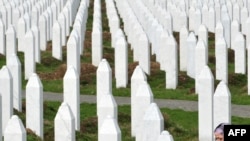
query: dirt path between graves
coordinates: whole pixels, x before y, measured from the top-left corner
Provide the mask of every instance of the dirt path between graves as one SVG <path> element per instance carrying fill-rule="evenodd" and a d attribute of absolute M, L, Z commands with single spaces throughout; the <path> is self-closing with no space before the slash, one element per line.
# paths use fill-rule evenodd
<path fill-rule="evenodd" d="M 181 109 L 185 111 L 198 111 L 198 103 L 195 101 L 179 100 L 161 99 L 155 99 L 154 101 L 157 103 L 160 108 L 179 109 Z M 237 105 L 233 104 L 232 107 L 232 116 L 250 118 L 250 106 L 244 105 Z M 63 95 L 59 93 L 45 92 L 44 93 L 44 101 L 62 101 L 63 99 Z M 81 95 L 80 98 L 80 102 L 83 103 L 96 103 L 96 96 L 92 95 Z M 130 105 L 130 98 L 128 97 L 121 97 L 115 96 L 116 101 L 118 105 Z M 23 96 L 25 99 L 25 92 L 23 92 Z"/>

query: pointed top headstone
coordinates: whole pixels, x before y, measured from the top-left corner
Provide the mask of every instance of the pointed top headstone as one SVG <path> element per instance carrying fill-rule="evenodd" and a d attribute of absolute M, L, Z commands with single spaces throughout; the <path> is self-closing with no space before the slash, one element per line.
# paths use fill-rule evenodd
<path fill-rule="evenodd" d="M 140 66 L 139 65 L 137 66 L 136 67 L 133 72 L 131 79 L 138 79 L 146 81 L 147 79 L 147 78 L 144 72 Z"/>
<path fill-rule="evenodd" d="M 104 71 L 110 72 L 111 70 L 110 66 L 106 59 L 102 59 L 98 66 L 97 70 L 98 72 L 101 71 L 103 72 Z"/>
<path fill-rule="evenodd" d="M 213 80 L 213 75 L 209 67 L 207 65 L 203 67 L 201 71 L 201 72 L 198 77 L 200 78 L 198 79 L 209 79 Z"/>
<path fill-rule="evenodd" d="M 173 137 L 172 136 L 168 131 L 164 130 L 164 132 L 163 130 L 159 136 L 157 141 L 174 141 Z"/>

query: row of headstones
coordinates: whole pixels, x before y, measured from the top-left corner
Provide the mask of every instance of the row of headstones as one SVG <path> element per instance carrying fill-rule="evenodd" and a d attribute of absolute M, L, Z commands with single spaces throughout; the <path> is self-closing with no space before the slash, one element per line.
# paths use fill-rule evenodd
<path fill-rule="evenodd" d="M 136 138 L 137 141 L 150 141 L 155 140 L 160 141 L 165 140 L 169 141 L 173 141 L 172 137 L 167 131 L 163 131 L 164 126 L 163 117 L 158 106 L 153 101 L 153 95 L 150 87 L 147 82 L 146 77 L 141 67 L 137 66 L 135 69 L 131 78 L 131 124 L 132 136 Z M 111 140 L 114 141 L 121 141 L 121 132 L 119 127 L 117 123 L 117 105 L 114 98 L 112 94 L 112 71 L 106 59 L 103 59 L 100 63 L 97 70 L 97 105 L 98 127 L 98 140 L 101 141 Z M 109 127 L 106 123 L 109 118 Z M 110 116 L 114 118 L 113 120 L 110 120 Z M 110 134 L 110 136 L 105 136 L 105 134 Z"/>
<path fill-rule="evenodd" d="M 116 2 L 117 9 L 120 15 L 123 20 L 124 26 L 124 33 L 126 34 L 128 43 L 130 43 L 131 47 L 131 48 L 133 51 L 133 60 L 139 62 L 139 64 L 146 74 L 150 75 L 150 53 L 149 42 L 147 36 L 144 31 L 142 27 L 138 21 L 133 11 L 127 2 L 127 1 L 116 0 L 115 2 Z M 118 34 L 120 34 L 119 32 L 118 30 Z M 143 51 L 143 52 L 141 51 L 142 49 Z M 143 50 L 142 48 L 143 46 Z"/>

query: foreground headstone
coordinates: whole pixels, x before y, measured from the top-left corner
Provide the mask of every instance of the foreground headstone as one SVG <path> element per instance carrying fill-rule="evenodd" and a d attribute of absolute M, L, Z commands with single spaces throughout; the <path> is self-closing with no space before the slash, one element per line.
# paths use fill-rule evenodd
<path fill-rule="evenodd" d="M 2 109 L 2 113 L 5 113 L 3 114 L 2 115 L 2 122 L 1 120 L 2 125 L 1 129 L 3 133 L 7 125 L 8 120 L 10 119 L 13 113 L 13 79 L 9 70 L 7 67 L 8 66 L 3 66 L 1 70 L 0 71 L 0 92 L 2 99 L 2 106 L 1 104 Z"/>
<path fill-rule="evenodd" d="M 231 95 L 227 85 L 224 81 L 221 81 L 218 85 L 216 89 L 213 97 L 213 101 L 214 105 L 213 104 L 214 116 L 214 121 L 213 126 L 215 127 L 219 125 L 221 123 L 231 123 Z"/>
<path fill-rule="evenodd" d="M 79 99 L 80 95 L 79 88 L 79 76 L 76 70 L 73 66 L 68 66 L 68 67 L 63 79 L 63 96 L 64 102 L 66 102 L 69 106 L 70 107 L 74 117 L 75 121 L 75 130 L 80 130 L 80 103 Z"/>
<path fill-rule="evenodd" d="M 109 64 L 106 59 L 102 59 L 102 60 L 99 65 L 97 69 L 96 76 L 97 81 L 96 79 L 96 81 L 97 85 L 96 83 L 97 95 L 96 93 L 97 97 L 97 108 L 98 106 L 102 96 L 106 94 L 108 94 L 112 93 L 112 71 L 109 65 Z M 97 113 L 98 115 L 98 111 L 97 109 Z"/>
<path fill-rule="evenodd" d="M 4 132 L 4 141 L 26 141 L 26 131 L 21 120 L 18 116 L 14 115 L 9 119 L 9 120 L 7 124 L 6 128 Z"/>
<path fill-rule="evenodd" d="M 174 140 L 171 134 L 167 131 L 162 131 L 160 135 L 161 136 L 159 136 L 157 141 L 174 141 Z"/>
<path fill-rule="evenodd" d="M 142 122 L 142 124 L 140 128 L 137 130 L 139 130 L 136 136 L 136 141 L 156 141 L 163 130 L 164 124 L 163 117 L 160 110 L 156 103 L 151 103 L 150 105 L 145 112 Z"/>
<path fill-rule="evenodd" d="M 132 136 L 133 136 L 137 135 L 135 133 L 134 121 L 136 120 L 134 120 L 135 116 L 133 115 L 137 114 L 133 112 L 135 112 L 135 108 L 134 108 L 136 103 L 135 102 L 136 94 L 139 87 L 143 82 L 147 81 L 146 75 L 145 74 L 140 66 L 136 66 L 136 68 L 135 68 L 131 78 L 131 124 L 132 124 L 131 128 L 131 132 Z"/>
<path fill-rule="evenodd" d="M 214 131 L 213 124 L 213 103 L 214 85 L 214 79 L 210 69 L 208 66 L 205 66 L 198 77 L 199 88 L 198 89 L 199 94 L 198 99 L 198 111 L 199 135 L 199 141 L 213 141 L 213 129 Z"/>
<path fill-rule="evenodd" d="M 57 112 L 56 116 L 54 120 L 54 127 L 55 141 L 75 141 L 75 120 L 72 112 L 70 108 L 67 103 L 63 102 L 59 108 Z"/>
<path fill-rule="evenodd" d="M 110 115 L 112 117 L 114 117 L 114 119 L 118 120 L 117 114 L 118 116 L 117 108 L 118 110 L 117 104 L 112 94 L 108 93 L 109 94 L 106 94 L 102 96 L 97 108 L 98 108 L 98 130 L 100 130 L 104 121 L 106 118 L 106 117 Z"/>
<path fill-rule="evenodd" d="M 137 91 L 136 94 L 133 107 L 132 108 L 133 112 L 132 110 L 131 114 L 132 119 L 131 123 L 132 131 L 134 131 L 135 135 L 134 133 L 135 136 L 137 132 L 138 133 L 139 130 L 142 125 L 142 120 L 145 112 L 149 106 L 153 101 L 153 94 L 150 87 L 146 81 L 143 81 L 139 86 Z"/>
<path fill-rule="evenodd" d="M 121 141 L 121 133 L 120 128 L 118 124 L 117 119 L 113 118 L 115 117 L 108 116 L 103 122 L 103 123 L 98 133 L 98 141 Z"/>
<path fill-rule="evenodd" d="M 223 80 L 227 85 L 228 81 L 228 53 L 226 43 L 223 37 L 219 39 L 218 40 L 215 44 L 215 50 L 216 66 L 216 73 L 215 71 L 216 79 L 219 80 Z"/>
<path fill-rule="evenodd" d="M 13 78 L 13 107 L 17 110 L 21 112 L 22 110 L 22 92 L 21 85 L 22 87 L 22 83 L 21 79 L 22 81 L 21 65 L 20 61 L 17 55 L 16 54 L 12 54 L 12 56 L 10 57 L 7 65 L 11 74 Z"/>
<path fill-rule="evenodd" d="M 33 131 L 36 135 L 43 139 L 43 86 L 38 75 L 34 73 L 29 77 L 29 78 L 28 82 L 26 86 L 26 128 L 28 128 Z"/>

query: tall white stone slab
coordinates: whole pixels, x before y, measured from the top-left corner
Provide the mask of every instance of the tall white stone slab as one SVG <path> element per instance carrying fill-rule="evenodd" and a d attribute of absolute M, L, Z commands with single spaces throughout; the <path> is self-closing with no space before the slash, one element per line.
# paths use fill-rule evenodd
<path fill-rule="evenodd" d="M 198 40 L 203 40 L 205 46 L 208 47 L 208 31 L 205 25 L 200 25 L 198 32 Z"/>
<path fill-rule="evenodd" d="M 8 28 L 8 12 L 5 6 L 3 6 L 5 5 L 1 6 L 0 13 L 1 11 L 1 17 L 5 26 L 5 30 L 9 29 Z"/>
<path fill-rule="evenodd" d="M 66 44 L 66 19 L 64 14 L 62 13 L 60 13 L 58 17 L 58 21 L 60 24 L 62 31 L 61 37 L 62 39 L 61 38 L 62 42 L 62 46 L 65 46 Z"/>
<path fill-rule="evenodd" d="M 60 22 L 55 22 L 53 26 L 53 29 L 52 33 L 53 31 L 52 37 L 53 35 L 52 40 L 52 56 L 57 59 L 60 60 L 62 60 L 62 40 L 61 42 L 62 37 L 61 39 L 62 33 L 61 27 L 59 23 Z"/>
<path fill-rule="evenodd" d="M 131 121 L 132 127 L 131 125 L 132 136 L 133 136 L 137 135 L 135 133 L 134 121 L 135 117 L 134 115 L 136 115 L 135 110 L 135 103 L 136 105 L 135 100 L 137 91 L 140 85 L 145 81 L 147 81 L 147 78 L 145 74 L 140 66 L 136 66 L 136 67 L 132 75 L 131 80 Z"/>
<path fill-rule="evenodd" d="M 21 120 L 18 116 L 14 115 L 9 119 L 9 120 L 6 126 L 6 128 L 4 132 L 4 141 L 26 141 L 26 131 Z"/>
<path fill-rule="evenodd" d="M 195 18 L 193 19 L 195 19 L 194 23 L 194 27 L 195 29 L 194 30 L 196 35 L 198 35 L 199 31 L 199 28 L 202 23 L 202 15 L 200 9 L 196 9 L 194 16 L 195 14 Z"/>
<path fill-rule="evenodd" d="M 218 85 L 215 91 L 213 99 L 214 105 L 213 104 L 214 116 L 214 121 L 213 126 L 215 127 L 221 123 L 231 123 L 231 94 L 226 83 L 223 81 L 221 81 Z"/>
<path fill-rule="evenodd" d="M 71 34 L 68 40 L 67 45 L 67 65 L 70 66 L 70 65 L 74 67 L 77 72 L 78 76 L 80 73 L 80 56 L 78 42 L 79 44 L 78 39 L 80 38 L 75 38 L 77 37 Z"/>
<path fill-rule="evenodd" d="M 47 27 L 47 23 L 46 19 L 44 15 L 41 15 L 39 18 L 39 24 L 40 38 L 40 49 L 43 51 L 45 51 L 47 47 L 47 31 L 46 33 L 47 29 L 46 31 Z"/>
<path fill-rule="evenodd" d="M 209 16 L 208 20 L 209 18 L 208 25 L 208 31 L 212 32 L 213 33 L 214 33 L 216 24 L 216 19 L 215 15 L 216 15 L 214 8 L 215 7 L 209 7 L 209 14 L 208 18 Z"/>
<path fill-rule="evenodd" d="M 11 74 L 13 78 L 13 107 L 17 110 L 21 112 L 22 110 L 22 92 L 21 85 L 22 87 L 22 83 L 21 79 L 22 81 L 21 65 L 20 61 L 17 55 L 16 54 L 12 54 L 12 56 L 10 57 L 8 62 L 7 65 Z"/>
<path fill-rule="evenodd" d="M 215 33 L 215 44 L 220 38 L 224 38 L 224 28 L 221 22 L 219 22 L 216 24 Z"/>
<path fill-rule="evenodd" d="M 5 44 L 6 46 L 5 35 L 5 26 L 2 19 L 0 17 L 0 54 L 1 54 L 5 55 L 6 51 L 6 47 Z"/>
<path fill-rule="evenodd" d="M 55 117 L 54 122 L 54 137 L 55 141 L 75 141 L 75 119 L 72 112 L 70 107 L 69 106 L 66 102 L 63 102 L 60 106 Z"/>
<path fill-rule="evenodd" d="M 4 132 L 7 125 L 8 120 L 10 119 L 13 113 L 13 79 L 9 70 L 7 67 L 8 66 L 3 66 L 1 70 L 0 71 L 0 92 L 2 99 L 2 106 L 1 104 L 2 109 L 2 113 L 5 113 L 3 114 L 1 120 L 2 118 L 1 124 L 2 122 L 2 128 L 1 126 L 2 133 Z"/>
<path fill-rule="evenodd" d="M 240 8 L 238 4 L 239 3 L 235 3 L 234 5 L 233 3 L 233 20 L 236 20 L 240 22 Z"/>
<path fill-rule="evenodd" d="M 98 108 L 98 130 L 100 130 L 104 121 L 107 117 L 108 116 L 114 117 L 114 119 L 118 120 L 118 109 L 117 104 L 112 94 L 110 93 L 106 93 L 108 94 L 104 94 L 101 98 L 97 108 Z"/>
<path fill-rule="evenodd" d="M 187 52 L 187 75 L 191 77 L 191 78 L 195 78 L 195 49 L 197 41 L 197 40 L 193 32 L 191 32 L 188 37 L 187 40 L 187 49 L 188 47 Z"/>
<path fill-rule="evenodd" d="M 24 41 L 25 39 L 26 48 L 25 46 L 24 61 L 24 65 L 25 75 L 25 79 L 29 79 L 30 76 L 34 73 L 35 73 L 36 69 L 35 62 L 35 40 L 33 32 L 30 30 L 25 34 Z"/>
<path fill-rule="evenodd" d="M 118 124 L 117 119 L 113 118 L 115 117 L 108 116 L 103 122 L 103 123 L 98 133 L 98 141 L 121 141 L 121 133 L 120 128 Z"/>
<path fill-rule="evenodd" d="M 80 103 L 79 99 L 80 95 L 79 86 L 80 88 L 79 76 L 76 70 L 73 66 L 68 66 L 68 67 L 63 79 L 63 96 L 64 102 L 68 103 L 69 106 L 72 111 L 75 121 L 75 130 L 79 131 L 80 129 Z"/>
<path fill-rule="evenodd" d="M 226 43 L 224 38 L 222 36 L 215 44 L 215 50 L 216 66 L 215 73 L 217 81 L 218 80 L 223 80 L 227 85 L 228 81 L 228 53 Z"/>
<path fill-rule="evenodd" d="M 199 88 L 198 89 L 199 94 L 198 99 L 198 115 L 199 135 L 199 140 L 202 141 L 213 141 L 213 129 L 214 131 L 213 122 L 213 104 L 214 84 L 214 78 L 212 73 L 209 67 L 207 66 L 205 66 L 198 77 Z"/>
<path fill-rule="evenodd" d="M 236 35 L 234 42 L 234 48 L 233 46 L 235 53 L 235 73 L 239 73 L 244 74 L 246 73 L 246 53 L 245 40 L 243 35 L 241 34 L 243 33 L 240 33 Z"/>
<path fill-rule="evenodd" d="M 188 52 L 187 48 L 188 50 L 187 41 L 188 35 L 189 33 L 187 28 L 186 27 L 182 27 L 179 33 L 179 53 L 180 59 L 179 57 L 180 63 L 180 71 L 186 71 L 187 69 L 187 52 L 188 54 L 187 50 Z"/>
<path fill-rule="evenodd" d="M 178 28 L 179 32 L 183 26 L 184 28 L 184 25 L 187 29 L 188 25 L 188 17 L 185 11 L 181 11 L 179 21 L 180 22 L 179 25 L 179 30 Z"/>
<path fill-rule="evenodd" d="M 101 61 L 101 60 L 103 56 L 103 50 L 102 41 L 103 43 L 102 38 L 102 31 L 100 25 L 95 26 L 93 27 L 92 36 L 92 63 L 94 66 L 98 66 Z"/>
<path fill-rule="evenodd" d="M 168 63 L 169 65 L 169 58 L 171 58 L 167 56 L 171 53 L 169 53 L 168 41 L 170 37 L 169 36 L 168 32 L 162 32 L 161 36 L 160 34 L 159 44 L 160 48 L 159 49 L 159 53 L 156 55 L 159 56 L 159 61 L 158 61 L 160 64 L 160 70 L 167 71 Z"/>
<path fill-rule="evenodd" d="M 191 31 L 194 31 L 195 29 L 195 11 L 196 11 L 194 7 L 190 7 L 189 12 L 189 28 L 187 28 Z"/>
<path fill-rule="evenodd" d="M 140 51 L 139 54 L 139 64 L 143 70 L 143 71 L 149 75 L 150 75 L 150 64 L 151 66 L 150 59 L 150 48 L 148 39 L 145 33 L 141 34 L 140 34 L 138 42 L 139 47 L 143 48 L 143 52 Z"/>
<path fill-rule="evenodd" d="M 18 45 L 18 51 L 20 51 L 24 52 L 25 45 L 24 40 L 23 41 L 25 35 L 27 31 L 27 24 L 24 18 L 22 17 L 23 18 L 19 18 L 17 25 L 17 31 Z"/>
<path fill-rule="evenodd" d="M 231 38 L 231 22 L 230 18 L 228 14 L 225 14 L 222 18 L 222 20 L 221 21 L 224 28 L 224 35 L 227 45 L 228 48 L 231 48 L 231 44 L 230 46 L 231 40 L 230 42 Z"/>
<path fill-rule="evenodd" d="M 168 131 L 164 130 L 165 131 L 162 131 L 157 140 L 158 141 L 174 141 L 173 137 L 172 136 Z"/>
<path fill-rule="evenodd" d="M 209 23 L 208 21 L 207 23 L 207 19 L 209 19 L 209 9 L 207 5 L 205 3 L 202 8 L 202 24 L 206 26 L 207 28 Z"/>
<path fill-rule="evenodd" d="M 246 30 L 246 46 L 247 50 L 250 44 L 250 30 Z M 246 27 L 250 27 L 250 17 L 248 17 L 246 21 Z"/>
<path fill-rule="evenodd" d="M 34 35 L 35 44 L 34 42 L 35 48 L 35 61 L 38 63 L 42 62 L 41 61 L 41 57 L 40 53 L 41 55 L 40 50 L 40 32 L 38 27 L 36 26 L 32 26 L 31 29 Z"/>
<path fill-rule="evenodd" d="M 26 86 L 26 128 L 30 129 L 31 130 L 38 136 L 41 138 L 43 138 L 43 86 L 38 75 L 34 73 L 29 77 L 29 78 L 28 82 Z"/>
<path fill-rule="evenodd" d="M 10 25 L 7 31 L 6 32 L 6 59 L 8 64 L 9 58 L 13 55 L 11 54 L 15 54 L 17 53 L 16 42 L 16 32 L 14 28 L 14 26 Z"/>
<path fill-rule="evenodd" d="M 168 59 L 167 58 L 168 62 L 168 67 L 166 69 L 166 88 L 169 89 L 176 89 L 176 88 L 178 84 L 178 61 L 177 44 L 175 38 L 171 35 L 167 40 L 167 47 L 169 52 L 168 52 L 169 54 L 167 55 Z"/>
<path fill-rule="evenodd" d="M 139 130 L 136 136 L 136 140 L 139 141 L 150 141 L 157 140 L 159 135 L 160 135 L 163 130 L 164 124 L 163 117 L 159 108 L 156 103 L 151 103 L 147 109 L 146 110 L 142 120 L 142 124 L 140 128 L 137 130 Z"/>
<path fill-rule="evenodd" d="M 124 37 L 120 37 L 116 42 L 115 53 L 115 64 L 116 84 L 116 88 L 120 88 L 122 87 L 126 88 L 127 87 L 128 79 L 128 52 L 127 43 Z"/>
<path fill-rule="evenodd" d="M 198 91 L 199 85 L 198 78 L 203 68 L 207 65 L 208 51 L 207 47 L 205 45 L 203 40 L 199 40 L 197 43 L 195 50 L 196 54 L 195 55 L 195 70 L 196 74 L 195 79 L 195 92 L 196 94 L 200 93 Z"/>
<path fill-rule="evenodd" d="M 12 21 L 15 28 L 17 31 L 17 25 L 18 21 L 21 16 L 21 13 L 19 9 L 17 8 L 15 9 L 14 9 L 13 13 L 13 17 Z"/>
<path fill-rule="evenodd" d="M 39 15 L 39 11 L 37 7 L 35 5 L 32 9 L 31 16 L 31 26 L 38 26 Z"/>
<path fill-rule="evenodd" d="M 74 22 L 73 29 L 77 31 L 79 34 L 79 47 L 80 55 L 83 55 L 84 48 L 83 37 L 84 33 L 82 33 L 86 31 L 83 30 L 82 24 L 83 24 L 80 20 L 76 19 Z"/>
<path fill-rule="evenodd" d="M 240 25 L 238 21 L 236 20 L 234 20 L 231 24 L 231 46 L 233 50 L 234 48 L 234 42 L 237 35 L 239 34 L 240 30 Z"/>
<path fill-rule="evenodd" d="M 241 9 L 241 23 L 240 21 L 241 25 L 241 30 L 244 35 L 246 35 L 247 28 L 246 23 L 246 21 L 249 15 L 248 13 L 248 9 L 245 7 Z"/>
<path fill-rule="evenodd" d="M 132 120 L 131 118 L 132 135 L 134 134 L 134 136 L 138 133 L 139 129 L 142 125 L 142 120 L 145 112 L 149 106 L 153 101 L 153 94 L 149 85 L 146 81 L 143 81 L 139 86 L 136 93 L 133 107 L 132 108 L 131 114 Z"/>

